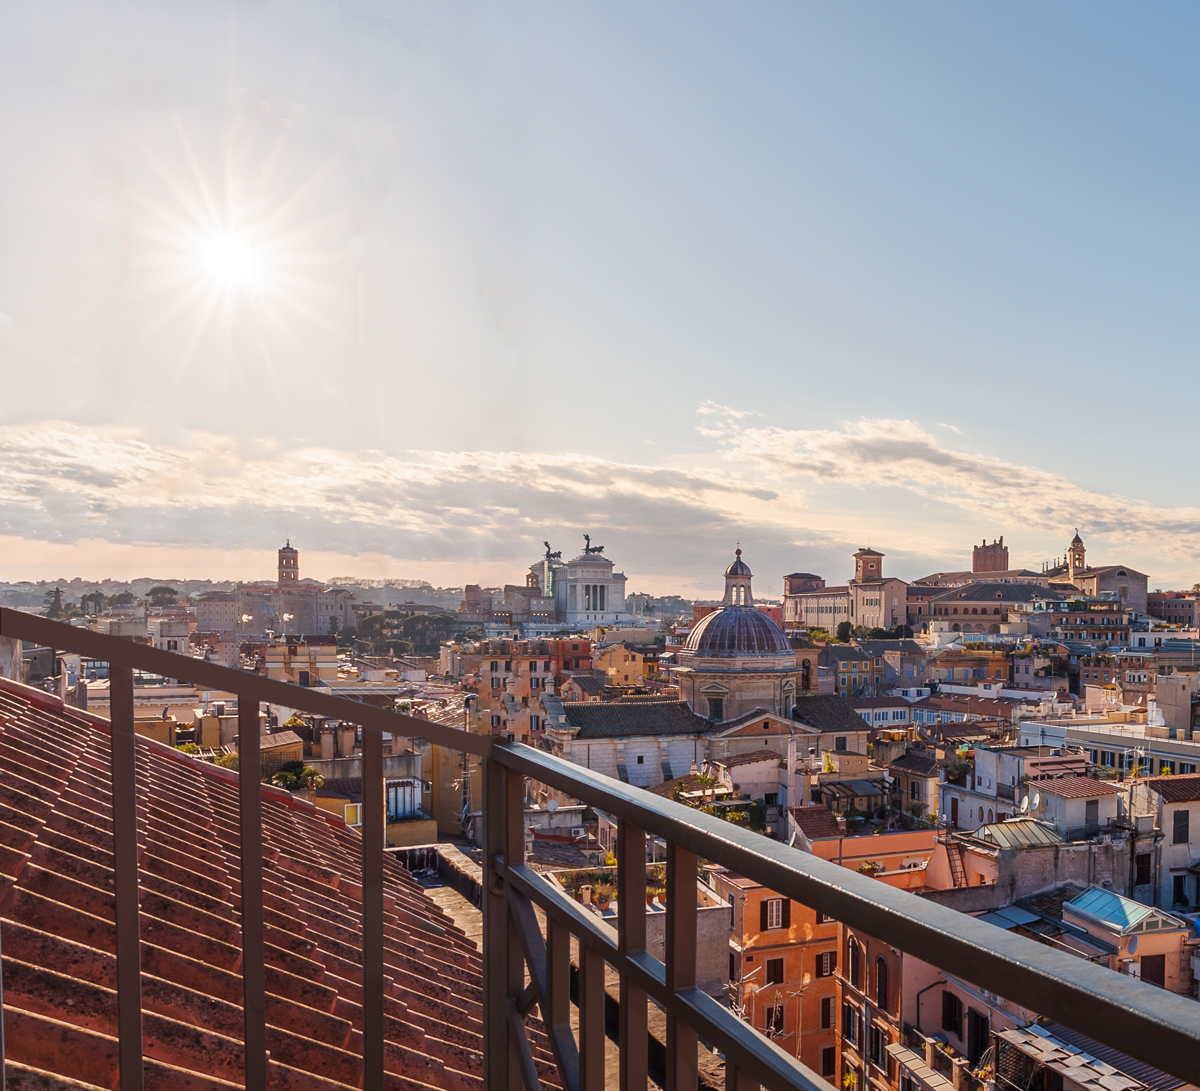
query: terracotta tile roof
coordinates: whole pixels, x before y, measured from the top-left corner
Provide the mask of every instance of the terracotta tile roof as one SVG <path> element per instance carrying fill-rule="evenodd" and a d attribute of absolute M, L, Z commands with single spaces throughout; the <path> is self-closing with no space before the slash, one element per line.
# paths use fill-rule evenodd
<path fill-rule="evenodd" d="M 907 750 L 905 754 L 888 764 L 888 769 L 909 774 L 911 776 L 932 777 L 938 774 L 939 762 L 935 753 L 928 750 Z"/>
<path fill-rule="evenodd" d="M 1195 774 L 1181 774 L 1149 779 L 1145 782 L 1147 787 L 1161 795 L 1166 802 L 1177 803 L 1200 801 L 1200 773 Z"/>
<path fill-rule="evenodd" d="M 823 805 L 818 804 L 799 807 L 793 807 L 789 809 L 797 824 L 810 840 L 821 838 L 841 836 L 842 831 L 835 816 Z"/>
<path fill-rule="evenodd" d="M 775 751 L 765 748 L 761 748 L 744 753 L 733 755 L 727 758 L 719 759 L 717 763 L 728 768 L 765 761 L 770 761 L 777 764 L 782 760 L 780 754 Z"/>
<path fill-rule="evenodd" d="M 565 701 L 560 704 L 570 726 L 579 728 L 578 739 L 613 737 L 649 736 L 705 733 L 711 729 L 711 723 L 693 713 L 685 701 L 659 701 L 640 703 L 594 703 Z"/>
<path fill-rule="evenodd" d="M 21 1086 L 61 1086 L 28 1070 L 107 1089 L 116 1086 L 115 935 L 107 720 L 72 709 L 32 688 L 0 679 L 0 905 L 3 909 L 5 1046 L 10 1081 L 24 1069 Z M 238 776 L 145 739 L 138 739 L 143 1031 L 148 1091 L 216 1091 L 243 1080 Z M 341 820 L 264 784 L 263 805 L 267 1036 L 271 1086 L 297 1091 L 336 1091 L 361 1083 L 361 838 Z M 390 855 L 385 860 L 386 1065 L 389 1088 L 481 1088 L 481 962 L 476 948 Z M 541 1079 L 557 1082 L 543 1036 L 533 1034 Z"/>
<path fill-rule="evenodd" d="M 1123 786 L 1114 781 L 1105 781 L 1083 776 L 1071 776 L 1036 782 L 1036 790 L 1047 792 L 1063 798 L 1089 798 L 1103 796 L 1121 795 L 1124 790 Z"/>
<path fill-rule="evenodd" d="M 807 695 L 796 697 L 793 716 L 801 722 L 824 732 L 851 731 L 864 731 L 868 729 L 866 724 L 844 697 L 833 695 Z"/>

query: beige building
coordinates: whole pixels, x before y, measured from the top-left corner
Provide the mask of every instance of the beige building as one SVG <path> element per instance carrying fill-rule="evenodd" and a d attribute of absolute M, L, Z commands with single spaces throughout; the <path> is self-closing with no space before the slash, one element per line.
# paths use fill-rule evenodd
<path fill-rule="evenodd" d="M 826 587 L 822 579 L 803 572 L 786 578 L 783 605 L 784 626 L 805 628 L 820 627 L 834 633 L 841 622 L 848 622 L 852 627 L 887 628 L 907 623 L 908 602 L 907 585 L 903 580 L 883 577 L 883 553 L 867 548 L 855 553 L 855 575 L 846 585 Z"/>
<path fill-rule="evenodd" d="M 1122 604 L 1142 613 L 1147 612 L 1148 575 L 1124 565 L 1091 566 L 1086 563 L 1086 548 L 1077 531 L 1068 547 L 1066 555 L 1060 563 L 1046 570 L 1045 575 L 1051 578 L 1051 586 L 1071 585 L 1091 598 L 1109 593 L 1117 595 Z"/>

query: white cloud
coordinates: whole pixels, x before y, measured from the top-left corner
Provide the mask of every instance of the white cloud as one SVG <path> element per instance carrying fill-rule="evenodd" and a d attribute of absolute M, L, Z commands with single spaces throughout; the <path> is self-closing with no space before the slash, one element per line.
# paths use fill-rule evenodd
<path fill-rule="evenodd" d="M 729 457 L 756 463 L 788 478 L 799 475 L 853 487 L 883 486 L 906 490 L 988 518 L 1000 525 L 1059 534 L 1068 526 L 1154 551 L 1199 557 L 1200 509 L 1191 507 L 1164 508 L 1135 499 L 1092 491 L 1057 473 L 984 455 L 951 449 L 911 420 L 864 419 L 846 423 L 841 430 L 732 427 L 724 443 Z"/>
<path fill-rule="evenodd" d="M 672 556 L 685 571 L 753 526 L 767 524 L 779 494 L 721 467 L 715 472 L 617 462 L 569 452 L 551 455 L 488 451 L 412 451 L 397 455 L 272 444 L 239 444 L 231 438 L 196 432 L 180 434 L 172 443 L 150 442 L 132 431 L 52 423 L 0 429 L 0 534 L 59 543 L 99 540 L 150 547 L 207 546 L 218 551 L 274 546 L 286 529 L 312 550 L 482 564 L 498 559 L 527 561 L 540 553 L 545 537 L 569 553 L 583 530 L 644 557 Z M 796 537 L 775 526 L 769 536 L 780 544 Z"/>

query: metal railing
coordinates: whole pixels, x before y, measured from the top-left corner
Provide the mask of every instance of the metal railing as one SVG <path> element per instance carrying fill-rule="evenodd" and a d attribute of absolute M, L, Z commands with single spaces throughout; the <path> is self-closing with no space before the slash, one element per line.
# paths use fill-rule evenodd
<path fill-rule="evenodd" d="M 621 1088 L 646 1087 L 648 1000 L 663 1008 L 667 1022 L 667 1088 L 696 1088 L 698 1038 L 724 1052 L 728 1087 L 831 1091 L 828 1083 L 696 987 L 696 868 L 700 858 L 730 868 L 768 888 L 1064 1024 L 1077 1026 L 1130 1055 L 1200 1084 L 1200 1007 L 1193 1001 L 1021 937 L 731 824 L 520 744 L 509 743 L 1 608 L 0 633 L 111 663 L 111 720 L 121 1091 L 142 1088 L 140 968 L 132 668 L 140 669 L 238 695 L 243 771 L 258 768 L 258 703 L 268 702 L 361 725 L 363 732 L 363 1091 L 382 1091 L 384 1076 L 383 886 L 384 822 L 382 731 L 410 735 L 484 759 L 484 1080 L 489 1090 L 541 1086 L 524 1021 L 536 1005 L 566 1090 L 597 1091 L 605 1085 L 605 964 L 620 975 L 619 1046 Z M 525 777 L 604 810 L 618 820 L 617 905 L 645 904 L 645 838 L 662 837 L 668 845 L 665 961 L 647 954 L 644 912 L 619 912 L 615 931 L 531 869 L 524 862 Z M 240 777 L 246 1087 L 258 1090 L 267 1083 L 263 951 L 261 791 L 253 776 Z M 571 937 L 578 941 L 578 1036 L 570 1028 Z M 544 936 L 534 907 L 546 915 Z"/>

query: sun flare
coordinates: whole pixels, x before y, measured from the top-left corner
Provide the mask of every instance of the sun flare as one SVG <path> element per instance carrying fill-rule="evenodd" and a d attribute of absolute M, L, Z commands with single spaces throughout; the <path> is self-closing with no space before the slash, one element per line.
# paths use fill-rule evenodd
<path fill-rule="evenodd" d="M 220 286 L 227 289 L 236 289 L 253 287 L 257 281 L 258 265 L 255 249 L 246 238 L 231 234 L 210 239 L 202 248 L 202 260 L 205 271 Z"/>

